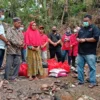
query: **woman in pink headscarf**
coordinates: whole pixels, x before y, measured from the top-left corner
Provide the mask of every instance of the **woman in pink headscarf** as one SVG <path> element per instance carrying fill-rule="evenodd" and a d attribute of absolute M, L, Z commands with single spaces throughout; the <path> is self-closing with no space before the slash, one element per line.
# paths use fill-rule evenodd
<path fill-rule="evenodd" d="M 36 27 L 36 23 L 33 21 L 31 22 L 30 23 L 30 24 L 25 34 L 25 41 L 28 48 L 27 63 L 28 61 L 28 72 L 29 80 L 30 80 L 34 79 L 32 78 L 34 75 L 35 80 L 37 77 L 37 75 L 43 75 L 42 60 L 41 61 L 40 51 L 40 47 L 42 42 L 40 34 Z"/>

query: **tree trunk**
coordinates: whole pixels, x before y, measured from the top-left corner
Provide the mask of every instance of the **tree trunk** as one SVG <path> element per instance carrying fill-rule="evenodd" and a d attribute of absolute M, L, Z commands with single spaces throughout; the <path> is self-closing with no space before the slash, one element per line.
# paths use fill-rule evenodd
<path fill-rule="evenodd" d="M 68 0 L 65 0 L 65 3 L 63 12 L 61 20 L 61 26 L 62 26 L 65 14 L 65 12 L 68 12 Z"/>
<path fill-rule="evenodd" d="M 52 8 L 53 4 L 53 0 L 51 0 L 49 5 L 48 14 L 52 19 L 53 12 Z"/>

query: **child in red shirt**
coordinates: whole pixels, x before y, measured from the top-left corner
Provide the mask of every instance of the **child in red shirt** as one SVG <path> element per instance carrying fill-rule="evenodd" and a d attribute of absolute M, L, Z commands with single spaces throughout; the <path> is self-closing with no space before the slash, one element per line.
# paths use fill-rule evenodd
<path fill-rule="evenodd" d="M 70 53 L 69 54 L 72 61 L 72 66 L 76 68 L 75 65 L 75 60 L 77 56 L 78 52 L 78 41 L 77 40 L 78 32 L 75 28 L 74 30 L 74 32 L 75 33 L 71 34 L 70 41 Z"/>
<path fill-rule="evenodd" d="M 39 29 L 41 36 L 42 39 L 41 52 L 43 62 L 47 62 L 47 49 L 48 39 L 47 35 L 44 34 L 44 27 L 42 26 L 40 26 Z"/>

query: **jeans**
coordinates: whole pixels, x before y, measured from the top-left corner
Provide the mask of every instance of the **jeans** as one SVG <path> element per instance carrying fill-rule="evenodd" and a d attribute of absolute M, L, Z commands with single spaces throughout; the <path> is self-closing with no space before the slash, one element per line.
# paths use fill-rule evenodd
<path fill-rule="evenodd" d="M 50 53 L 50 58 L 55 58 L 55 54 L 57 56 L 58 62 L 62 61 L 62 60 L 61 47 L 57 47 L 57 49 L 55 46 L 55 50 L 53 47 L 53 49 L 49 49 Z"/>
<path fill-rule="evenodd" d="M 96 83 L 96 55 L 91 54 L 89 55 L 78 55 L 77 60 L 78 76 L 78 79 L 80 83 L 84 83 L 84 69 L 85 63 L 87 63 L 89 67 L 90 72 L 89 73 L 89 80 L 91 84 L 95 85 Z"/>
<path fill-rule="evenodd" d="M 68 63 L 70 66 L 71 57 L 69 55 L 69 51 L 67 50 L 62 50 L 62 62 L 64 62 L 66 58 L 66 54 L 67 55 Z"/>
<path fill-rule="evenodd" d="M 21 54 L 22 62 L 26 62 L 26 49 L 22 49 L 21 52 Z"/>
<path fill-rule="evenodd" d="M 6 65 L 4 78 L 8 80 L 9 78 L 10 80 L 10 76 L 11 74 L 11 78 L 15 78 L 19 76 L 18 75 L 20 64 L 20 56 L 18 55 L 14 55 L 8 54 L 7 56 L 7 60 Z M 13 69 L 12 71 L 10 70 Z"/>
<path fill-rule="evenodd" d="M 4 49 L 0 49 L 0 68 L 1 68 L 3 61 L 5 50 Z"/>

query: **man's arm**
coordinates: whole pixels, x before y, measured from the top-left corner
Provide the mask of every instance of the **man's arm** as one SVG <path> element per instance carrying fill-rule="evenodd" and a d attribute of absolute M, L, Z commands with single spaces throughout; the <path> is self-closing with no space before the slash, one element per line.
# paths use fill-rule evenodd
<path fill-rule="evenodd" d="M 50 44 L 54 45 L 54 42 L 49 38 L 48 40 Z"/>
<path fill-rule="evenodd" d="M 61 43 L 61 38 L 60 40 L 55 43 L 59 44 Z"/>
<path fill-rule="evenodd" d="M 6 43 L 6 45 L 8 41 L 1 33 L 0 35 L 0 39 Z"/>
<path fill-rule="evenodd" d="M 95 42 L 98 41 L 94 38 L 85 38 L 85 41 L 88 42 Z"/>

